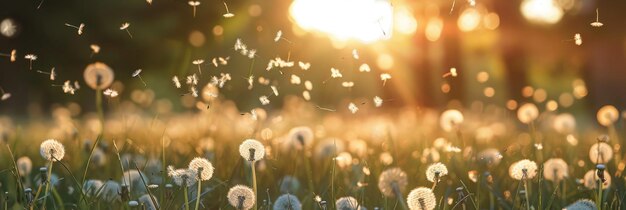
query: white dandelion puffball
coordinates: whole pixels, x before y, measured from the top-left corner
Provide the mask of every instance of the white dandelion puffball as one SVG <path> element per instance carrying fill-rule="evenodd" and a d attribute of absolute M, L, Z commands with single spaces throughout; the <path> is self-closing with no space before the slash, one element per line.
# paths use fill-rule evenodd
<path fill-rule="evenodd" d="M 586 188 L 591 189 L 597 189 L 598 181 L 600 179 L 597 175 L 597 170 L 589 170 L 584 176 L 583 180 L 583 184 Z M 604 170 L 604 176 L 605 180 L 602 184 L 602 189 L 607 189 L 611 184 L 611 177 L 607 170 Z"/>
<path fill-rule="evenodd" d="M 526 103 L 519 108 L 517 112 L 517 116 L 519 120 L 523 123 L 528 124 L 535 120 L 538 117 L 539 113 L 538 109 L 536 105 L 531 103 Z"/>
<path fill-rule="evenodd" d="M 104 182 L 104 186 L 99 195 L 101 199 L 107 202 L 112 202 L 119 201 L 122 199 L 121 198 L 118 193 L 121 191 L 120 185 L 115 181 L 111 180 Z"/>
<path fill-rule="evenodd" d="M 380 174 L 378 182 L 378 187 L 382 194 L 388 197 L 396 197 L 396 192 L 394 192 L 394 188 L 400 191 L 399 193 L 403 193 L 408 185 L 408 180 L 407 175 L 404 171 L 399 168 L 392 168 L 384 171 Z M 397 196 L 402 196 L 401 194 Z"/>
<path fill-rule="evenodd" d="M 83 75 L 86 83 L 90 88 L 98 90 L 102 90 L 108 87 L 113 83 L 114 79 L 114 73 L 112 69 L 104 63 L 100 62 L 96 62 L 87 66 L 84 71 Z"/>
<path fill-rule="evenodd" d="M 563 113 L 556 116 L 553 121 L 553 127 L 556 132 L 563 134 L 570 134 L 574 132 L 576 128 L 576 121 L 573 115 L 568 113 Z"/>
<path fill-rule="evenodd" d="M 409 209 L 414 210 L 433 210 L 436 206 L 436 202 L 437 202 L 434 194 L 430 188 L 422 187 L 418 187 L 420 188 L 413 189 L 409 194 L 407 197 L 407 202 Z"/>
<path fill-rule="evenodd" d="M 175 184 L 179 186 L 185 186 L 189 187 L 194 185 L 197 181 L 198 180 L 194 177 L 198 177 L 196 172 L 192 170 L 187 168 L 183 169 L 174 169 L 174 167 L 173 166 L 169 166 L 167 170 L 168 170 L 168 176 L 171 177 Z"/>
<path fill-rule="evenodd" d="M 592 162 L 596 164 L 604 164 L 608 162 L 612 159 L 613 155 L 613 150 L 609 144 L 602 142 L 597 143 L 593 144 L 589 150 L 589 157 Z"/>
<path fill-rule="evenodd" d="M 197 157 L 190 161 L 189 166 L 188 168 L 196 173 L 198 173 L 201 167 L 202 169 L 200 175 L 200 179 L 203 181 L 210 180 L 213 175 L 214 171 L 214 167 L 213 166 L 208 160 L 204 158 Z"/>
<path fill-rule="evenodd" d="M 448 172 L 447 168 L 444 164 L 440 163 L 434 163 L 427 168 L 426 172 L 426 176 L 428 181 L 433 182 L 439 181 L 438 179 L 448 174 Z"/>
<path fill-rule="evenodd" d="M 594 201 L 587 199 L 581 199 L 563 208 L 565 210 L 596 210 L 597 208 L 597 207 Z"/>
<path fill-rule="evenodd" d="M 280 196 L 279 196 L 274 203 L 273 208 L 273 210 L 301 210 L 302 208 L 301 202 L 299 200 L 296 196 L 289 194 L 284 194 Z"/>
<path fill-rule="evenodd" d="M 32 169 L 32 162 L 30 158 L 26 156 L 22 156 L 24 157 L 21 157 L 16 160 L 17 168 L 21 177 L 26 177 L 31 173 Z"/>
<path fill-rule="evenodd" d="M 357 208 L 359 205 L 357 199 L 354 199 L 356 198 L 349 196 L 345 196 L 347 197 L 342 197 L 336 200 L 335 205 L 336 203 L 336 209 L 339 210 L 357 210 Z"/>
<path fill-rule="evenodd" d="M 459 111 L 455 109 L 451 109 L 443 112 L 440 117 L 440 122 L 439 122 L 442 129 L 447 132 L 450 132 L 457 128 L 464 120 L 463 114 Z"/>
<path fill-rule="evenodd" d="M 568 177 L 568 166 L 566 162 L 562 159 L 558 158 L 551 158 L 544 162 L 544 164 L 543 175 L 545 179 L 551 181 L 558 182 Z"/>
<path fill-rule="evenodd" d="M 307 147 L 311 145 L 314 139 L 314 134 L 312 129 L 306 126 L 298 126 L 300 127 L 295 127 L 290 130 L 288 134 L 288 140 L 290 144 L 295 145 L 296 145 L 296 148 L 300 148 Z"/>
<path fill-rule="evenodd" d="M 530 179 L 534 178 L 537 172 L 537 164 L 533 161 L 527 160 L 529 159 L 525 159 L 514 163 L 510 166 L 509 171 L 509 175 L 514 179 L 518 180 L 522 180 L 523 178 Z"/>
<path fill-rule="evenodd" d="M 231 205 L 237 209 L 241 209 L 246 210 L 250 209 L 254 206 L 256 199 L 256 198 L 252 189 L 246 186 L 242 185 L 237 185 L 229 189 L 227 196 L 228 200 L 230 204 Z"/>
<path fill-rule="evenodd" d="M 616 107 L 615 107 L 611 105 L 605 105 L 598 110 L 597 115 L 597 119 L 598 123 L 604 126 L 610 126 L 615 122 L 616 122 L 619 117 L 619 112 Z"/>
<path fill-rule="evenodd" d="M 264 145 L 260 142 L 256 140 L 252 139 L 247 139 L 240 144 L 239 148 L 239 152 L 242 157 L 246 160 L 252 162 L 254 162 L 263 159 L 263 158 L 265 154 L 265 150 Z"/>
<path fill-rule="evenodd" d="M 96 197 L 100 196 L 104 183 L 100 180 L 96 180 L 90 179 L 92 180 L 87 180 L 83 185 L 82 190 L 85 195 L 89 197 Z"/>
<path fill-rule="evenodd" d="M 55 162 L 60 160 L 64 158 L 65 152 L 64 146 L 59 142 L 53 139 L 49 139 L 40 144 L 40 153 L 43 158 L 49 161 L 53 161 Z"/>

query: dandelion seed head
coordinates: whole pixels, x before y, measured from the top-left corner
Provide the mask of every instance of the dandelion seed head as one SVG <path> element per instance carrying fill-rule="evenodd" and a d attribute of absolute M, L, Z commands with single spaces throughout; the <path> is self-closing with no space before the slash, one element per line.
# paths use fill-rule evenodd
<path fill-rule="evenodd" d="M 552 127 L 558 132 L 562 134 L 570 134 L 575 131 L 576 127 L 576 121 L 573 115 L 568 113 L 564 113 L 557 115 L 553 120 L 553 125 Z"/>
<path fill-rule="evenodd" d="M 12 37 L 17 34 L 18 30 L 16 29 L 18 28 L 17 25 L 14 20 L 10 18 L 7 18 L 1 21 L 0 24 L 0 34 L 1 34 L 6 37 Z"/>
<path fill-rule="evenodd" d="M 589 157 L 592 162 L 596 164 L 605 164 L 609 162 L 612 159 L 613 155 L 613 151 L 612 147 L 608 144 L 603 142 L 599 142 L 592 145 L 589 150 Z"/>
<path fill-rule="evenodd" d="M 251 209 L 254 205 L 256 198 L 254 194 L 253 190 L 246 186 L 242 185 L 237 185 L 230 188 L 230 189 L 227 195 L 228 200 L 230 205 L 238 209 L 241 209 L 246 210 Z"/>
<path fill-rule="evenodd" d="M 525 159 L 514 163 L 510 166 L 509 171 L 509 175 L 514 179 L 519 180 L 526 179 L 530 179 L 534 178 L 537 172 L 537 164 L 533 161 L 527 160 L 529 159 Z"/>
<path fill-rule="evenodd" d="M 187 168 L 183 169 L 176 169 L 175 170 L 173 166 L 168 166 L 168 176 L 171 177 L 174 182 L 177 186 L 185 186 L 189 187 L 194 185 L 197 181 L 198 180 L 194 177 L 197 177 L 197 173 L 194 172 L 194 171 Z"/>
<path fill-rule="evenodd" d="M 597 170 L 590 170 L 584 175 L 583 180 L 583 184 L 586 188 L 591 189 L 597 189 L 598 183 L 597 183 L 600 179 L 597 175 Z M 602 189 L 607 189 L 611 184 L 612 179 L 610 174 L 609 174 L 607 170 L 604 170 L 604 176 L 605 180 L 602 184 Z"/>
<path fill-rule="evenodd" d="M 347 197 L 342 197 L 336 200 L 335 204 L 337 210 L 357 210 L 358 205 L 359 206 L 358 202 L 356 198 L 349 196 L 345 196 Z"/>
<path fill-rule="evenodd" d="M 395 188 L 400 191 L 398 196 L 402 196 L 402 194 L 406 189 L 408 182 L 407 174 L 403 170 L 399 168 L 392 168 L 384 171 L 380 174 L 378 182 L 378 187 L 382 194 L 387 197 L 397 197 L 394 191 L 394 187 Z"/>
<path fill-rule="evenodd" d="M 104 182 L 104 186 L 101 191 L 99 196 L 103 201 L 110 202 L 120 201 L 121 199 L 118 193 L 122 190 L 121 189 L 120 185 L 116 182 L 111 180 Z"/>
<path fill-rule="evenodd" d="M 49 161 L 53 161 L 54 162 L 62 160 L 65 154 L 65 149 L 63 145 L 59 142 L 56 140 L 52 139 L 48 139 L 41 143 L 40 148 L 40 153 L 43 158 Z"/>
<path fill-rule="evenodd" d="M 279 196 L 274 203 L 273 208 L 273 210 L 301 210 L 302 206 L 299 200 L 296 196 L 289 194 L 284 194 L 280 196 Z"/>
<path fill-rule="evenodd" d="M 199 176 L 202 181 L 204 181 L 208 180 L 212 178 L 214 172 L 214 168 L 212 164 L 208 160 L 204 158 L 197 157 L 191 160 L 188 167 L 188 168 L 196 173 L 200 172 L 200 168 L 202 168 Z"/>
<path fill-rule="evenodd" d="M 619 112 L 615 106 L 610 105 L 606 105 L 602 107 L 597 111 L 597 120 L 600 125 L 606 126 L 610 126 L 618 120 L 619 116 Z"/>
<path fill-rule="evenodd" d="M 242 157 L 246 160 L 252 162 L 254 162 L 263 159 L 263 158 L 265 154 L 265 149 L 264 145 L 260 142 L 254 139 L 247 139 L 241 143 L 239 147 L 239 152 Z"/>
<path fill-rule="evenodd" d="M 274 42 L 277 42 L 281 39 L 282 35 L 282 30 L 279 30 L 279 32 L 278 30 L 274 39 Z"/>
<path fill-rule="evenodd" d="M 101 90 L 107 88 L 113 83 L 114 79 L 114 72 L 110 67 L 105 64 L 100 62 L 96 62 L 89 65 L 85 68 L 83 76 L 85 81 L 88 86 L 92 88 L 97 90 Z"/>
<path fill-rule="evenodd" d="M 557 158 L 552 158 L 547 160 L 544 164 L 543 173 L 544 179 L 558 183 L 559 181 L 563 180 L 568 177 L 568 165 L 563 159 Z"/>
<path fill-rule="evenodd" d="M 448 174 L 448 170 L 446 166 L 444 164 L 440 163 L 434 163 L 427 168 L 426 173 L 426 177 L 428 181 L 433 182 L 438 182 L 440 178 Z"/>
<path fill-rule="evenodd" d="M 563 208 L 565 210 L 594 210 L 598 209 L 594 201 L 587 199 L 581 199 Z"/>
<path fill-rule="evenodd" d="M 146 184 L 147 183 L 151 182 L 150 181 L 148 177 L 142 171 L 141 174 L 138 170 L 134 169 L 131 169 L 124 172 L 120 183 L 131 187 L 130 191 L 134 193 L 132 194 L 142 194 L 146 192 L 146 187 L 144 184 L 144 180 Z"/>
<path fill-rule="evenodd" d="M 449 132 L 453 131 L 459 127 L 461 123 L 463 123 L 464 119 L 463 114 L 458 110 L 454 109 L 450 109 L 445 111 L 441 114 L 439 121 L 440 125 L 440 126 L 444 131 Z"/>
<path fill-rule="evenodd" d="M 295 127 L 289 130 L 288 134 L 287 135 L 287 139 L 290 145 L 298 149 L 301 149 L 309 147 L 313 144 L 314 136 L 313 130 L 309 127 L 305 126 L 298 126 L 300 127 Z"/>
<path fill-rule="evenodd" d="M 17 169 L 18 169 L 20 176 L 24 177 L 28 177 L 32 170 L 32 162 L 30 158 L 26 156 L 22 156 L 16 160 Z"/>
<path fill-rule="evenodd" d="M 538 109 L 537 109 L 536 105 L 535 105 L 531 103 L 527 103 L 521 106 L 520 106 L 517 112 L 517 116 L 519 120 L 523 123 L 528 124 L 533 121 L 538 117 L 539 113 Z"/>
<path fill-rule="evenodd" d="M 132 200 L 134 201 L 129 201 L 128 204 L 130 207 L 135 207 L 139 206 L 139 202 Z"/>
<path fill-rule="evenodd" d="M 97 180 L 92 179 L 88 180 L 83 184 L 82 190 L 85 195 L 89 197 L 99 197 L 102 190 L 103 185 L 104 187 L 104 182 L 100 181 L 102 180 Z"/>
<path fill-rule="evenodd" d="M 407 197 L 407 202 L 409 209 L 414 210 L 433 210 L 436 206 L 436 202 L 437 202 L 434 194 L 431 189 L 424 187 L 418 187 L 420 188 L 413 189 L 409 194 Z"/>

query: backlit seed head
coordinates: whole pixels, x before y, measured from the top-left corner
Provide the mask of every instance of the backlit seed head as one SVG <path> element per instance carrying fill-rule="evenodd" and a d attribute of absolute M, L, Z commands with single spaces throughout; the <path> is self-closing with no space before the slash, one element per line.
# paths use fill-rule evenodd
<path fill-rule="evenodd" d="M 234 207 L 239 210 L 246 210 L 251 209 L 254 205 L 256 198 L 252 189 L 246 186 L 242 185 L 237 185 L 229 189 L 227 196 L 230 205 Z"/>
<path fill-rule="evenodd" d="M 265 149 L 262 143 L 256 140 L 252 139 L 248 139 L 241 143 L 241 144 L 239 148 L 239 152 L 242 157 L 246 160 L 252 162 L 254 162 L 260 160 L 264 157 L 265 153 Z"/>
<path fill-rule="evenodd" d="M 294 147 L 298 149 L 301 149 L 309 147 L 312 143 L 314 139 L 314 135 L 312 129 L 306 126 L 302 126 L 298 127 L 295 127 L 290 130 L 287 136 L 288 143 Z"/>
<path fill-rule="evenodd" d="M 433 210 L 436 206 L 436 202 L 437 202 L 434 194 L 430 188 L 423 187 L 419 187 L 411 191 L 407 197 L 407 202 L 409 209 L 414 210 Z"/>
<path fill-rule="evenodd" d="M 65 149 L 63 145 L 59 142 L 53 139 L 49 139 L 45 141 L 40 145 L 40 153 L 43 158 L 49 161 L 56 161 L 62 160 L 65 154 Z"/>
<path fill-rule="evenodd" d="M 602 142 L 597 143 L 593 144 L 589 150 L 589 157 L 592 162 L 596 164 L 604 164 L 608 162 L 612 159 L 613 155 L 613 150 L 609 144 Z"/>
<path fill-rule="evenodd" d="M 200 173 L 199 174 L 200 179 L 204 181 L 208 180 L 212 177 L 214 172 L 214 168 L 210 162 L 207 159 L 203 158 L 197 157 L 190 161 L 189 166 L 188 168 L 196 173 Z M 199 169 L 202 168 L 201 170 Z"/>
<path fill-rule="evenodd" d="M 461 123 L 463 123 L 464 119 L 463 115 L 459 110 L 453 109 L 449 109 L 451 110 L 447 110 L 442 113 L 439 120 L 440 126 L 444 131 L 449 132 L 453 131 L 458 128 Z"/>
<path fill-rule="evenodd" d="M 615 106 L 609 105 L 605 105 L 598 110 L 597 115 L 597 119 L 598 123 L 604 126 L 611 126 L 612 124 L 616 122 L 619 117 L 619 112 Z"/>
<path fill-rule="evenodd" d="M 384 171 L 380 174 L 378 182 L 378 187 L 382 194 L 388 197 L 402 196 L 402 194 L 405 190 L 408 184 L 408 180 L 407 175 L 404 171 L 399 168 L 392 168 Z M 396 195 L 396 193 L 400 193 L 400 195 Z M 394 192 L 398 190 L 400 192 Z"/>
<path fill-rule="evenodd" d="M 32 162 L 30 158 L 26 156 L 25 156 L 18 158 L 16 161 L 17 166 L 20 176 L 25 177 L 26 177 L 31 173 L 32 169 Z"/>
<path fill-rule="evenodd" d="M 536 105 L 535 105 L 531 103 L 528 103 L 523 105 L 518 109 L 517 114 L 518 119 L 523 123 L 528 124 L 533 121 L 538 117 L 539 113 L 538 109 L 537 109 Z"/>
<path fill-rule="evenodd" d="M 347 197 L 343 197 L 336 200 L 335 205 L 336 203 L 336 209 L 339 210 L 357 210 L 357 208 L 359 205 L 357 199 L 353 198 L 355 197 L 348 196 Z"/>
<path fill-rule="evenodd" d="M 273 208 L 273 210 L 301 210 L 302 206 L 299 200 L 296 196 L 289 194 L 284 194 L 280 196 L 279 196 L 274 203 Z"/>
<path fill-rule="evenodd" d="M 551 181 L 558 182 L 568 177 L 568 166 L 566 162 L 562 159 L 558 158 L 554 158 L 547 160 L 544 164 L 543 175 L 545 179 Z"/>
<path fill-rule="evenodd" d="M 83 74 L 86 84 L 93 89 L 102 90 L 108 87 L 113 83 L 114 79 L 114 72 L 110 67 L 105 64 L 100 62 L 96 62 L 87 66 Z"/>
<path fill-rule="evenodd" d="M 537 172 L 537 164 L 533 161 L 527 160 L 529 159 L 525 159 L 514 163 L 510 166 L 509 171 L 509 175 L 514 179 L 519 180 L 526 179 L 530 179 L 534 178 Z"/>
<path fill-rule="evenodd" d="M 565 210 L 593 210 L 597 209 L 597 207 L 594 201 L 586 199 L 581 199 L 563 208 Z"/>
<path fill-rule="evenodd" d="M 600 180 L 601 182 L 601 178 L 597 176 L 598 172 L 597 170 L 590 170 L 584 175 L 583 180 L 583 184 L 586 188 L 591 189 L 597 189 L 598 183 L 596 183 Z M 606 169 L 603 171 L 604 177 L 604 182 L 602 182 L 602 189 L 607 189 L 611 184 L 611 180 L 612 182 L 611 176 Z"/>
<path fill-rule="evenodd" d="M 441 177 L 447 175 L 448 173 L 447 167 L 444 164 L 440 163 L 436 163 L 429 166 L 426 171 L 426 176 L 428 181 L 433 182 L 438 182 Z"/>

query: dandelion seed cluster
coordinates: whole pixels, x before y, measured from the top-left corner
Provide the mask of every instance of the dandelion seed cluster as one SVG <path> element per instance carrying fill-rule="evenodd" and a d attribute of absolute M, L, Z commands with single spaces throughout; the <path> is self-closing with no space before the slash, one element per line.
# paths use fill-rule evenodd
<path fill-rule="evenodd" d="M 533 161 L 526 159 L 515 162 L 511 165 L 509 169 L 509 175 L 514 179 L 519 180 L 526 179 L 530 179 L 534 178 L 537 173 L 537 168 L 538 170 L 537 164 Z"/>
<path fill-rule="evenodd" d="M 40 153 L 43 158 L 49 161 L 53 161 L 54 162 L 62 160 L 65 155 L 65 149 L 63 145 L 58 141 L 53 139 L 48 139 L 41 143 L 40 148 Z"/>
<path fill-rule="evenodd" d="M 335 205 L 337 210 L 358 210 L 359 204 L 356 198 L 349 196 L 345 197 L 342 197 L 338 199 L 335 201 Z"/>
<path fill-rule="evenodd" d="M 200 172 L 200 167 L 201 169 L 202 167 L 200 175 L 199 173 L 200 180 L 204 181 L 208 180 L 212 178 L 214 172 L 214 168 L 212 164 L 208 160 L 204 158 L 196 157 L 189 163 L 189 170 L 193 171 L 196 174 Z"/>
<path fill-rule="evenodd" d="M 408 207 L 412 210 L 431 210 L 435 209 L 437 201 L 433 192 L 431 189 L 423 187 L 419 187 L 419 188 L 414 189 L 409 193 L 407 197 L 407 201 Z"/>
<path fill-rule="evenodd" d="M 293 195 L 289 194 L 284 194 L 280 196 L 279 196 L 274 203 L 273 208 L 273 210 L 300 210 L 302 209 L 302 205 L 299 200 L 298 198 Z"/>
<path fill-rule="evenodd" d="M 404 192 L 408 184 L 408 179 L 407 175 L 404 171 L 399 168 L 392 168 L 384 171 L 380 174 L 378 182 L 378 188 L 385 196 L 390 197 L 402 196 L 401 192 Z M 396 193 L 401 193 L 397 196 Z"/>
<path fill-rule="evenodd" d="M 446 166 L 444 164 L 440 163 L 436 163 L 431 165 L 426 169 L 426 177 L 428 181 L 433 182 L 438 182 L 440 178 L 448 174 L 448 170 Z"/>
<path fill-rule="evenodd" d="M 237 209 L 241 209 L 246 210 L 250 209 L 254 206 L 256 198 L 252 189 L 246 186 L 241 185 L 238 185 L 231 187 L 227 194 L 228 202 L 229 202 L 231 206 L 235 207 Z"/>
<path fill-rule="evenodd" d="M 262 159 L 265 155 L 265 148 L 262 143 L 254 139 L 247 139 L 240 144 L 239 148 L 239 152 L 242 157 L 246 160 L 252 162 L 254 162 Z"/>

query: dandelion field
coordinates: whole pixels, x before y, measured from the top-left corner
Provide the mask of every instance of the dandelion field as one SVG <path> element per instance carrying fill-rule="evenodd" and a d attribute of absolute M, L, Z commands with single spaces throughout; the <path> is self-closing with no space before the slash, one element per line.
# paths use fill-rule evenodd
<path fill-rule="evenodd" d="M 400 210 L 503 209 L 620 209 L 626 206 L 626 158 L 621 147 L 626 142 L 626 129 L 620 72 L 601 77 L 584 71 L 596 69 L 595 57 L 580 50 L 615 44 L 615 36 L 624 39 L 624 33 L 616 29 L 616 10 L 606 3 L 573 1 L 531 0 L 504 2 L 464 0 L 439 2 L 318 0 L 217 2 L 155 0 L 83 4 L 100 6 L 91 14 L 80 12 L 81 2 L 69 1 L 66 8 L 60 2 L 40 0 L 29 2 L 0 2 L 0 209 L 183 209 L 300 210 L 396 209 Z M 540 41 L 512 50 L 508 48 L 518 39 L 508 37 L 514 27 L 531 30 L 529 39 Z M 538 52 L 518 60 L 516 50 Z M 615 93 L 598 93 L 606 87 L 618 87 Z M 617 77 L 598 83 L 595 78 Z M 512 4 L 515 15 L 505 14 Z M 577 32 L 562 29 L 574 25 Z"/>

